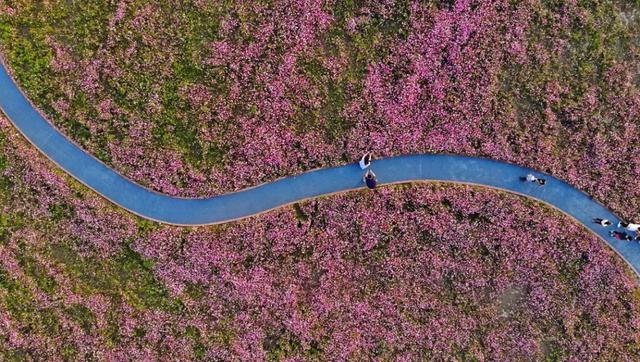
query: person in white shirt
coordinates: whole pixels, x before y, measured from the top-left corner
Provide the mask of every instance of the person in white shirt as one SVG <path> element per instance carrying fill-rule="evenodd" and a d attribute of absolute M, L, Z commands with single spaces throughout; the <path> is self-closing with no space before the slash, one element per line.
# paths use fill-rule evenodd
<path fill-rule="evenodd" d="M 621 227 L 626 229 L 630 231 L 638 232 L 640 229 L 640 224 L 629 223 L 622 221 L 621 220 L 618 224 L 618 227 Z"/>
<path fill-rule="evenodd" d="M 546 180 L 542 178 L 539 178 L 535 176 L 532 174 L 527 174 L 526 177 L 521 177 L 522 180 L 525 181 L 537 183 L 540 185 L 538 186 L 542 186 L 546 184 Z"/>
<path fill-rule="evenodd" d="M 359 163 L 360 168 L 363 170 L 369 167 L 370 166 L 372 157 L 371 152 L 368 152 L 364 154 L 360 160 Z"/>

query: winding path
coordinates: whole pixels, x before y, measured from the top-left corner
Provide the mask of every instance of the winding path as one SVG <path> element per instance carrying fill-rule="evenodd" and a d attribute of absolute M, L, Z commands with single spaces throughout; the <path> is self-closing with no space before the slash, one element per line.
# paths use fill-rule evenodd
<path fill-rule="evenodd" d="M 21 133 L 43 153 L 64 170 L 84 184 L 114 203 L 142 217 L 164 223 L 180 225 L 198 225 L 222 223 L 250 216 L 305 199 L 361 188 L 362 172 L 357 164 L 317 170 L 289 177 L 248 189 L 205 199 L 188 199 L 172 197 L 151 191 L 127 179 L 81 149 L 57 130 L 34 108 L 9 75 L 3 64 L 0 71 L 0 107 Z M 592 217 L 608 218 L 616 224 L 619 219 L 607 209 L 587 195 L 562 181 L 544 174 L 548 184 L 541 188 L 534 184 L 520 181 L 520 177 L 528 173 L 541 174 L 529 169 L 498 161 L 451 155 L 410 155 L 377 160 L 372 163 L 372 168 L 383 184 L 417 181 L 439 181 L 479 185 L 515 193 L 547 203 L 575 219 L 601 238 L 629 264 L 640 277 L 640 243 L 615 240 L 607 235 L 609 230 L 591 222 Z"/>

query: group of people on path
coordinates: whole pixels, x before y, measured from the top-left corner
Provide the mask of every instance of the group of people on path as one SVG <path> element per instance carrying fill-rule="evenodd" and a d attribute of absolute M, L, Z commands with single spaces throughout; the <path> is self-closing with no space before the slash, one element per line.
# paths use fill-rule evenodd
<path fill-rule="evenodd" d="M 609 233 L 610 236 L 620 240 L 632 241 L 633 240 L 640 242 L 640 224 L 631 223 L 620 221 L 616 227 L 624 229 L 623 231 L 617 230 L 611 230 Z M 546 184 L 546 180 L 543 178 L 539 178 L 532 174 L 528 174 L 524 177 L 521 177 L 521 180 L 529 182 L 536 183 L 540 186 L 544 186 Z M 608 227 L 612 225 L 612 222 L 609 220 L 601 218 L 593 218 L 593 222 L 599 224 L 604 227 Z M 628 232 L 635 232 L 635 237 L 634 237 Z"/>
<path fill-rule="evenodd" d="M 620 240 L 632 241 L 633 240 L 640 242 L 640 224 L 631 223 L 620 221 L 616 227 L 624 229 L 624 231 L 616 230 L 611 230 L 609 233 L 610 236 Z M 359 161 L 359 165 L 362 170 L 367 170 L 362 180 L 369 189 L 374 189 L 377 185 L 377 178 L 374 172 L 369 167 L 371 164 L 372 156 L 372 152 L 366 152 Z M 543 178 L 539 178 L 532 174 L 528 174 L 520 180 L 529 182 L 536 183 L 540 186 L 544 186 L 547 181 Z M 593 218 L 593 222 L 599 224 L 604 227 L 608 227 L 612 225 L 612 221 L 601 218 Z M 635 232 L 635 238 L 627 232 Z"/>
<path fill-rule="evenodd" d="M 374 172 L 370 169 L 368 169 L 371 163 L 372 157 L 371 151 L 363 155 L 359 162 L 359 165 L 362 170 L 367 170 L 362 180 L 369 189 L 374 189 L 377 185 L 377 178 Z"/>
<path fill-rule="evenodd" d="M 631 223 L 620 221 L 617 225 L 618 228 L 622 228 L 624 231 L 616 230 L 611 230 L 609 233 L 610 236 L 620 240 L 630 241 L 634 240 L 640 242 L 640 224 Z M 592 222 L 599 224 L 604 227 L 608 227 L 612 225 L 612 222 L 609 220 L 601 218 L 594 218 Z M 635 238 L 628 232 L 633 232 L 636 234 Z"/>

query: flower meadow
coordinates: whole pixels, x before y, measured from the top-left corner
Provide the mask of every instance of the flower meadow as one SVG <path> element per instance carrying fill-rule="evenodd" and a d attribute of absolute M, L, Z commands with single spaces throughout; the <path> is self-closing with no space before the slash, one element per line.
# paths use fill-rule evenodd
<path fill-rule="evenodd" d="M 163 226 L 140 220 L 118 209 L 58 171 L 35 150 L 3 119 L 0 123 L 0 201 L 0 354 L 3 360 L 97 360 L 109 361 L 194 360 L 443 360 L 634 360 L 640 352 L 640 290 L 635 276 L 605 244 L 561 214 L 530 200 L 486 189 L 438 184 L 419 184 L 382 188 L 375 192 L 354 192 L 306 202 L 241 221 L 214 227 L 186 228 Z"/>
<path fill-rule="evenodd" d="M 243 188 L 308 169 L 351 162 L 368 149 L 380 156 L 445 152 L 482 156 L 526 165 L 557 176 L 589 193 L 627 218 L 640 219 L 640 171 L 638 153 L 640 10 L 636 1 L 579 1 L 533 0 L 451 1 L 366 0 L 216 1 L 152 2 L 128 0 L 96 2 L 5 0 L 0 1 L 0 40 L 8 62 L 28 96 L 68 135 L 123 174 L 155 190 L 181 196 L 209 196 Z"/>
<path fill-rule="evenodd" d="M 412 153 L 459 153 L 508 161 L 547 172 L 587 192 L 626 219 L 640 220 L 640 6 L 637 1 L 539 0 L 509 1 L 310 0 L 184 1 L 62 1 L 0 0 L 0 45 L 6 64 L 29 97 L 65 134 L 119 172 L 152 189 L 179 196 L 212 196 L 315 168 L 354 162 L 366 149 L 378 157 Z M 142 361 L 365 360 L 636 360 L 640 352 L 640 290 L 630 270 L 604 243 L 564 216 L 536 202 L 486 189 L 438 184 L 416 184 L 382 188 L 374 192 L 355 192 L 308 201 L 238 222 L 213 227 L 176 228 L 145 221 L 116 208 L 58 170 L 18 135 L 5 118 L 0 119 L 0 360 Z"/>

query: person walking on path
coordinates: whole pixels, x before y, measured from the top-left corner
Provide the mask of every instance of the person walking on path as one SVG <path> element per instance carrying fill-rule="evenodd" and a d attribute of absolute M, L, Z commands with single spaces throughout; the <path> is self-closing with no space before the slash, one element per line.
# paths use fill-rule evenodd
<path fill-rule="evenodd" d="M 612 225 L 612 223 L 611 221 L 607 219 L 598 218 L 594 218 L 591 220 L 595 223 L 599 224 L 604 227 L 608 227 Z"/>
<path fill-rule="evenodd" d="M 527 176 L 520 179 L 530 182 L 537 183 L 541 186 L 545 185 L 546 181 L 545 179 L 536 177 L 532 174 L 527 174 Z"/>
<path fill-rule="evenodd" d="M 640 224 L 629 223 L 622 221 L 621 220 L 618 224 L 618 227 L 621 227 L 626 229 L 630 231 L 638 232 L 640 229 Z"/>
<path fill-rule="evenodd" d="M 609 235 L 619 240 L 624 240 L 629 241 L 633 240 L 633 238 L 625 232 L 615 231 L 611 231 L 610 230 Z"/>
<path fill-rule="evenodd" d="M 369 167 L 371 163 L 372 156 L 371 152 L 368 152 L 364 154 L 360 160 L 359 163 L 360 168 L 363 170 Z"/>
<path fill-rule="evenodd" d="M 363 178 L 363 181 L 369 189 L 375 189 L 375 188 L 377 184 L 377 179 L 375 174 L 369 169 Z"/>

